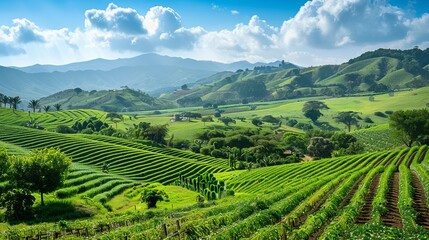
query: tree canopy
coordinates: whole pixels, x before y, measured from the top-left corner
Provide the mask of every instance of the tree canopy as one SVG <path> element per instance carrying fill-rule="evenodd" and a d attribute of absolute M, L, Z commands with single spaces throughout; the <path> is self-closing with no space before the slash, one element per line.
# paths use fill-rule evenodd
<path fill-rule="evenodd" d="M 41 204 L 44 205 L 43 194 L 51 192 L 55 190 L 62 185 L 67 175 L 69 167 L 71 164 L 71 159 L 58 149 L 52 148 L 45 148 L 38 150 L 33 150 L 28 157 L 17 157 L 11 162 L 11 166 L 9 172 L 9 180 L 17 187 L 39 192 L 41 196 Z"/>
<path fill-rule="evenodd" d="M 429 136 L 429 111 L 426 109 L 421 109 L 417 110 L 401 110 L 397 111 L 390 115 L 389 119 L 389 123 L 395 134 L 397 136 L 408 146 L 410 146 L 416 141 L 420 143 L 427 143 Z"/>
<path fill-rule="evenodd" d="M 341 112 L 337 114 L 338 115 L 333 118 L 337 121 L 336 122 L 345 124 L 348 129 L 348 132 L 352 131 L 351 130 L 351 126 L 353 125 L 357 125 L 358 121 L 357 119 L 358 113 L 353 111 L 347 111 L 345 112 Z"/>

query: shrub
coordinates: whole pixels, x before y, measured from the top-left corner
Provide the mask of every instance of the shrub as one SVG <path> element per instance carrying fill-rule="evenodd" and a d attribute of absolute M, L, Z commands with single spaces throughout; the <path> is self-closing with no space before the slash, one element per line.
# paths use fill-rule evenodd
<path fill-rule="evenodd" d="M 294 127 L 297 123 L 298 125 L 298 121 L 294 119 L 291 119 L 287 121 L 286 124 L 287 126 Z"/>
<path fill-rule="evenodd" d="M 386 110 L 385 113 L 389 115 L 393 114 L 393 111 L 389 110 Z"/>
<path fill-rule="evenodd" d="M 267 116 L 263 116 L 261 119 L 263 122 L 276 123 L 280 122 L 279 121 L 279 119 L 274 117 L 271 115 L 265 115 Z"/>
<path fill-rule="evenodd" d="M 210 148 L 206 147 L 202 147 L 200 150 L 200 153 L 204 155 L 208 155 L 206 156 L 210 155 L 211 151 Z"/>
<path fill-rule="evenodd" d="M 368 117 L 365 117 L 364 120 L 364 122 L 369 123 L 374 123 L 372 119 Z"/>
<path fill-rule="evenodd" d="M 381 112 L 375 112 L 374 115 L 379 117 L 386 118 L 387 118 L 387 115 Z"/>
<path fill-rule="evenodd" d="M 222 151 L 218 149 L 213 149 L 215 150 L 211 151 L 211 156 L 218 158 L 227 158 L 228 156 L 226 152 L 224 151 Z"/>
<path fill-rule="evenodd" d="M 56 129 L 57 134 L 58 133 L 62 133 L 67 134 L 75 133 L 75 131 L 71 128 L 65 125 L 58 125 Z"/>
<path fill-rule="evenodd" d="M 83 130 L 80 132 L 83 134 L 93 134 L 94 131 L 92 129 L 88 128 Z"/>
<path fill-rule="evenodd" d="M 295 127 L 303 130 L 309 130 L 313 129 L 313 126 L 311 124 L 305 123 L 299 123 L 295 125 Z"/>

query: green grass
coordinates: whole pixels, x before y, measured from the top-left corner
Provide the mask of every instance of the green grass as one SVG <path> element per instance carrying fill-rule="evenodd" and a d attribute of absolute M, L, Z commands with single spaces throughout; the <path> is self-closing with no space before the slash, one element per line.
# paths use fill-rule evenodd
<path fill-rule="evenodd" d="M 147 182 L 171 183 L 177 178 L 180 172 L 189 176 L 195 176 L 204 172 L 219 172 L 228 170 L 227 164 L 226 160 L 217 159 L 206 157 L 201 157 L 201 159 L 190 159 L 182 157 L 176 157 L 165 154 L 117 144 L 83 138 L 79 135 L 67 135 L 43 131 L 29 128 L 1 125 L 0 140 L 6 142 L 22 147 L 30 149 L 45 147 L 58 147 L 72 158 L 75 162 L 101 169 L 104 162 L 110 163 L 110 173 L 125 177 L 131 180 L 137 180 Z M 185 152 L 185 155 L 190 153 Z"/>

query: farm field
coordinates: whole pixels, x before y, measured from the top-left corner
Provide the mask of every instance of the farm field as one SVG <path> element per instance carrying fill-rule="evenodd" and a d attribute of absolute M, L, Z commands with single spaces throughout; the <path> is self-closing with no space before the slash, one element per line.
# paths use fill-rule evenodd
<path fill-rule="evenodd" d="M 169 239 L 195 239 L 204 238 L 227 239 L 241 238 L 258 239 L 278 239 L 286 236 L 291 239 L 304 239 L 361 238 L 377 235 L 378 239 L 393 238 L 425 238 L 429 236 L 429 218 L 424 214 L 425 206 L 420 200 L 428 188 L 428 174 L 429 158 L 427 146 L 409 148 L 387 151 L 294 164 L 262 168 L 249 171 L 241 171 L 215 174 L 227 179 L 227 186 L 240 194 L 220 200 L 214 205 L 209 204 L 184 206 L 170 210 L 166 207 L 152 212 L 142 209 L 137 212 L 117 213 L 108 218 L 67 222 L 70 229 L 86 228 L 91 235 L 104 240 L 128 235 L 132 239 L 151 239 L 164 236 L 164 223 Z M 52 230 L 55 226 L 36 225 L 26 228 L 22 236 L 41 229 Z M 77 182 L 82 169 L 76 168 L 67 181 L 66 185 Z M 100 235 L 95 229 L 100 225 L 110 225 L 111 230 Z M 14 226 L 3 234 L 12 234 Z M 176 226 L 180 225 L 180 233 Z"/>
<path fill-rule="evenodd" d="M 70 173 L 62 187 L 46 196 L 47 208 L 40 207 L 39 194 L 33 194 L 36 198 L 35 212 L 40 215 L 40 221 L 15 224 L 0 223 L 0 238 L 45 236 L 55 232 L 77 238 L 88 235 L 103 239 L 114 239 L 126 236 L 133 239 L 150 239 L 166 237 L 172 239 L 278 239 L 282 238 L 301 239 L 363 238 L 377 236 L 381 239 L 392 237 L 399 238 L 415 238 L 428 237 L 429 217 L 424 214 L 427 209 L 427 194 L 429 190 L 429 156 L 426 146 L 407 148 L 395 148 L 404 144 L 391 140 L 386 118 L 375 116 L 373 112 L 400 109 L 402 101 L 414 101 L 417 107 L 424 107 L 426 99 L 423 95 L 429 92 L 429 87 L 417 90 L 397 93 L 393 97 L 386 95 L 377 95 L 375 103 L 368 101 L 367 96 L 322 100 L 330 107 L 320 119 L 340 129 L 344 128 L 330 118 L 340 111 L 348 110 L 343 102 L 347 102 L 356 112 L 361 104 L 365 106 L 361 116 L 370 116 L 376 126 L 366 129 L 354 130 L 350 133 L 365 144 L 365 154 L 355 155 L 245 170 L 231 171 L 227 159 L 217 158 L 173 148 L 159 147 L 141 142 L 95 134 L 61 134 L 53 132 L 58 124 L 71 125 L 77 121 L 82 121 L 94 116 L 116 127 L 106 116 L 105 112 L 93 110 L 70 110 L 47 113 L 30 113 L 31 119 L 47 129 L 42 130 L 20 126 L 29 120 L 29 113 L 0 108 L 0 147 L 15 155 L 26 155 L 33 149 L 48 147 L 58 148 L 72 158 L 73 162 Z M 259 104 L 256 110 L 249 110 L 248 106 L 238 105 L 226 106 L 223 115 L 237 119 L 235 126 L 246 128 L 256 128 L 249 119 L 271 115 L 284 120 L 286 116 L 302 122 L 309 122 L 302 114 L 303 102 L 288 100 Z M 158 124 L 168 123 L 170 132 L 176 138 L 193 138 L 196 132 L 215 126 L 224 126 L 219 121 L 204 123 L 197 119 L 179 122 L 170 122 L 171 115 L 176 110 L 168 110 L 160 115 L 128 113 L 117 127 L 124 130 L 142 121 Z M 197 204 L 198 193 L 173 185 L 180 175 L 192 178 L 207 172 L 213 173 L 217 179 L 226 182 L 227 189 L 232 190 L 235 196 Z M 165 202 L 160 202 L 156 210 L 148 210 L 145 204 L 139 200 L 144 188 L 164 190 L 171 197 Z M 42 209 L 68 209 L 68 213 L 52 217 L 42 214 Z M 282 124 L 280 130 L 300 133 L 304 131 Z M 261 127 L 269 130 L 272 124 L 264 123 Z M 102 172 L 104 164 L 109 164 L 108 172 Z M 209 115 L 214 110 L 200 110 Z M 0 183 L 0 191 L 5 183 Z"/>

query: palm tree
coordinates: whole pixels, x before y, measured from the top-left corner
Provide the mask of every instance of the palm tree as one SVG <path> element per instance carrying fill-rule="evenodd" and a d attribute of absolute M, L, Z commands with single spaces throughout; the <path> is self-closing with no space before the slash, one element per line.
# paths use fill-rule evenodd
<path fill-rule="evenodd" d="M 61 104 L 57 103 L 58 104 L 53 105 L 56 110 L 56 111 L 60 111 L 61 109 Z"/>
<path fill-rule="evenodd" d="M 21 100 L 19 96 L 15 96 L 17 97 L 12 97 L 12 100 L 13 110 L 16 110 L 17 109 L 17 105 L 22 102 L 21 101 Z"/>
<path fill-rule="evenodd" d="M 9 108 L 12 108 L 13 104 L 14 97 L 10 97 L 12 96 L 8 97 L 8 100 Z"/>
<path fill-rule="evenodd" d="M 29 105 L 28 103 L 28 108 L 34 109 L 33 110 L 33 112 L 35 112 L 36 108 L 40 108 L 40 101 L 38 100 L 30 100 Z"/>
<path fill-rule="evenodd" d="M 6 107 L 6 106 L 9 102 L 9 97 L 5 95 L 3 97 L 2 103 L 3 102 L 5 109 Z"/>
<path fill-rule="evenodd" d="M 44 106 L 43 105 L 43 109 L 46 113 L 47 112 L 50 110 L 50 106 L 48 105 Z"/>

